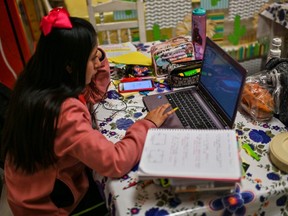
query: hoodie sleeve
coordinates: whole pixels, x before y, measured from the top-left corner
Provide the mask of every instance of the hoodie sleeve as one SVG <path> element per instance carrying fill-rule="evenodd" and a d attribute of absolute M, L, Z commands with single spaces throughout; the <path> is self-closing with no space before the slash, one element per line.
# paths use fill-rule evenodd
<path fill-rule="evenodd" d="M 93 104 L 97 103 L 102 99 L 106 97 L 106 93 L 110 83 L 110 69 L 108 60 L 105 53 L 102 49 L 98 48 L 99 51 L 102 52 L 101 65 L 94 77 L 93 76 L 92 80 L 86 87 L 83 94 L 87 103 L 89 104 Z"/>
<path fill-rule="evenodd" d="M 124 137 L 116 143 L 109 141 L 100 131 L 92 129 L 90 115 L 85 105 L 83 105 L 78 99 L 69 99 L 62 104 L 61 113 L 54 147 L 56 155 L 61 158 L 69 156 L 73 157 L 75 160 L 80 161 L 101 175 L 109 177 L 120 177 L 127 173 L 139 162 L 148 130 L 156 127 L 153 123 L 145 119 L 138 120 L 128 128 Z"/>

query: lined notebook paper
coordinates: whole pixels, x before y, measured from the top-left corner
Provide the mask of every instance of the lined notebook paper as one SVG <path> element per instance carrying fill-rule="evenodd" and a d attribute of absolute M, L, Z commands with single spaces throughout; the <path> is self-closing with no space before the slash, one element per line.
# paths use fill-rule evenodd
<path fill-rule="evenodd" d="M 139 166 L 138 173 L 140 179 L 155 178 L 183 178 L 209 180 L 215 181 L 215 180 L 239 182 L 241 178 L 241 161 L 239 155 L 238 145 L 236 133 L 234 130 L 205 130 L 183 129 L 171 129 L 159 128 L 157 129 L 150 129 L 148 132 Z"/>

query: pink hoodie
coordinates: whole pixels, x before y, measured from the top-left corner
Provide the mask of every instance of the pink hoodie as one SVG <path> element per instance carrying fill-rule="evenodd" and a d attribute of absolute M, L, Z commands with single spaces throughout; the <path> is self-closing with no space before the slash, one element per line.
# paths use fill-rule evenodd
<path fill-rule="evenodd" d="M 61 110 L 57 134 L 54 148 L 58 159 L 55 165 L 45 170 L 41 170 L 31 175 L 27 175 L 18 170 L 7 160 L 5 163 L 5 179 L 7 186 L 9 204 L 14 215 L 69 215 L 82 199 L 88 188 L 88 180 L 85 173 L 85 166 L 87 166 L 104 176 L 111 177 L 120 177 L 127 173 L 140 159 L 146 135 L 149 128 L 156 127 L 153 123 L 147 120 L 139 120 L 128 129 L 124 138 L 115 144 L 107 140 L 99 131 L 92 129 L 91 124 L 91 117 L 87 108 L 81 101 L 74 98 L 69 98 L 63 104 Z M 84 94 L 85 99 L 90 103 L 94 103 L 100 100 L 105 92 L 110 81 L 110 72 L 107 57 L 101 62 L 102 66 L 97 73 L 94 80 L 87 88 Z M 72 192 L 74 197 L 74 201 L 73 205 L 66 208 L 57 208 L 51 200 L 50 196 L 57 178 L 66 184 Z M 97 88 L 98 92 L 93 91 Z"/>

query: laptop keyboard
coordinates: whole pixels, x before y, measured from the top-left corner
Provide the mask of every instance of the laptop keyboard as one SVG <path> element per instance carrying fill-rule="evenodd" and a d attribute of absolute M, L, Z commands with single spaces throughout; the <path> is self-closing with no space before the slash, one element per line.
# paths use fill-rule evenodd
<path fill-rule="evenodd" d="M 202 108 L 201 106 L 191 93 L 190 91 L 183 91 L 179 92 L 175 92 L 172 94 L 167 94 L 166 97 L 170 103 L 172 107 L 173 108 L 177 107 L 179 108 L 176 112 L 177 115 L 182 124 L 183 124 L 184 128 L 192 128 L 203 129 L 208 128 L 206 129 L 216 128 L 216 126 L 211 120 Z"/>

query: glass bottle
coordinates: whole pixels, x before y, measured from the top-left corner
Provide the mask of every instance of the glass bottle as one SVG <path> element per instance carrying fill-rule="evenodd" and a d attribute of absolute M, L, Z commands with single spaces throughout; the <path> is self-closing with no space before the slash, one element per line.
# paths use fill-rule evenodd
<path fill-rule="evenodd" d="M 281 38 L 273 38 L 271 45 L 271 47 L 268 54 L 267 58 L 267 62 L 272 58 L 280 58 L 281 56 L 281 49 L 280 49 L 282 41 Z"/>

